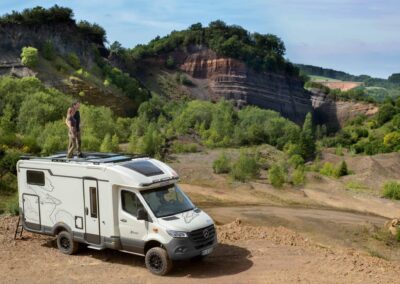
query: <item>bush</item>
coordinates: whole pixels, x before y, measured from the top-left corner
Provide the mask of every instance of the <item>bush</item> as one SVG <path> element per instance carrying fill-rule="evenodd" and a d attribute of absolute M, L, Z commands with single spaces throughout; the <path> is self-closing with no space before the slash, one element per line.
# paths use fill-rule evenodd
<path fill-rule="evenodd" d="M 181 143 L 177 141 L 175 141 L 172 146 L 172 149 L 174 153 L 190 153 L 197 152 L 198 150 L 197 144 L 193 143 Z"/>
<path fill-rule="evenodd" d="M 238 160 L 233 163 L 230 174 L 233 178 L 234 179 L 243 182 L 249 181 L 248 180 L 257 178 L 259 175 L 259 166 L 254 156 L 250 155 L 246 153 L 242 152 L 240 155 Z"/>
<path fill-rule="evenodd" d="M 175 68 L 175 62 L 173 57 L 171 56 L 169 56 L 166 60 L 165 64 L 167 68 L 171 69 Z"/>
<path fill-rule="evenodd" d="M 328 176 L 335 176 L 335 169 L 333 164 L 328 162 L 326 162 L 322 165 L 324 166 L 320 169 L 320 173 L 323 175 Z"/>
<path fill-rule="evenodd" d="M 269 169 L 268 174 L 268 178 L 273 187 L 277 188 L 281 188 L 285 181 L 285 176 L 284 171 L 282 167 L 278 165 L 274 165 Z"/>
<path fill-rule="evenodd" d="M 304 160 L 300 155 L 296 154 L 291 157 L 290 156 L 288 163 L 289 161 L 289 163 L 292 167 L 297 168 L 300 166 L 304 165 Z"/>
<path fill-rule="evenodd" d="M 37 65 L 38 61 L 38 51 L 36 48 L 32 47 L 23 47 L 22 50 L 21 56 L 21 60 L 22 64 L 28 67 L 34 67 Z"/>
<path fill-rule="evenodd" d="M 293 185 L 304 185 L 306 181 L 306 179 L 304 167 L 300 167 L 296 169 L 295 169 L 292 174 L 292 181 Z"/>
<path fill-rule="evenodd" d="M 43 43 L 43 48 L 41 52 L 44 58 L 50 61 L 54 60 L 56 56 L 56 52 L 53 44 L 51 40 L 46 40 L 44 44 Z"/>
<path fill-rule="evenodd" d="M 6 207 L 7 212 L 11 214 L 16 216 L 19 215 L 19 202 L 18 195 L 17 195 L 11 199 L 7 202 Z"/>
<path fill-rule="evenodd" d="M 377 116 L 377 120 L 380 126 L 381 125 L 382 125 L 388 121 L 396 114 L 396 110 L 395 109 L 391 104 L 387 103 L 380 107 Z"/>
<path fill-rule="evenodd" d="M 394 181 L 389 181 L 384 184 L 382 194 L 385 197 L 391 199 L 400 200 L 400 182 Z"/>
<path fill-rule="evenodd" d="M 215 161 L 214 159 L 213 165 L 212 165 L 214 173 L 219 174 L 225 173 L 229 173 L 231 169 L 231 161 L 229 157 L 228 157 L 223 151 Z"/>
<path fill-rule="evenodd" d="M 81 68 L 81 63 L 79 58 L 76 54 L 72 52 L 67 55 L 67 62 L 76 70 L 80 68 Z"/>
<path fill-rule="evenodd" d="M 342 161 L 340 165 L 337 168 L 335 172 L 335 176 L 337 177 L 341 177 L 349 174 L 348 170 L 347 165 L 345 161 Z"/>

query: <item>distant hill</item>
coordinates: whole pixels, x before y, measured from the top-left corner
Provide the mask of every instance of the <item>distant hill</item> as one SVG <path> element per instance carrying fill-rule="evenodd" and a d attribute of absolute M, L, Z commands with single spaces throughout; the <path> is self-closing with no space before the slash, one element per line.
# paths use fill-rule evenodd
<path fill-rule="evenodd" d="M 341 85 L 340 81 L 347 82 L 351 82 L 351 84 L 342 83 L 344 88 L 338 88 L 343 90 L 348 89 L 352 86 L 359 88 L 361 88 L 364 94 L 362 97 L 368 100 L 372 100 L 378 102 L 382 102 L 389 98 L 397 98 L 400 94 L 400 85 L 399 74 L 393 74 L 387 79 L 376 78 L 366 75 L 362 75 L 356 76 L 342 71 L 310 65 L 298 64 L 294 65 L 299 68 L 301 73 L 308 76 L 312 82 L 322 83 L 324 85 L 333 89 L 337 86 Z"/>

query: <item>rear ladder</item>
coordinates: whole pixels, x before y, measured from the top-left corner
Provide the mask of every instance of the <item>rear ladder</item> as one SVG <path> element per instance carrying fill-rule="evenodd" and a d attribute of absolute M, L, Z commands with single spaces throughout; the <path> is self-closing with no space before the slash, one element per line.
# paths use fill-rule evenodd
<path fill-rule="evenodd" d="M 17 223 L 16 230 L 15 228 L 14 240 L 17 240 L 17 238 L 22 239 L 22 234 L 24 230 L 21 220 L 21 216 L 19 216 Z"/>

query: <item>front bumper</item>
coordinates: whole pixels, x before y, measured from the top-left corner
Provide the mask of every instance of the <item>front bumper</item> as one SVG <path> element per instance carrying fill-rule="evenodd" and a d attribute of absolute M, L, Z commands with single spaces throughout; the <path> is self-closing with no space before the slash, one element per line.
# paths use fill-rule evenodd
<path fill-rule="evenodd" d="M 201 242 L 196 242 L 189 238 L 176 238 L 172 239 L 169 243 L 165 245 L 169 256 L 171 260 L 183 260 L 190 259 L 202 255 L 202 252 L 208 249 L 213 248 L 217 246 L 217 238 L 216 233 L 213 237 L 208 240 Z"/>

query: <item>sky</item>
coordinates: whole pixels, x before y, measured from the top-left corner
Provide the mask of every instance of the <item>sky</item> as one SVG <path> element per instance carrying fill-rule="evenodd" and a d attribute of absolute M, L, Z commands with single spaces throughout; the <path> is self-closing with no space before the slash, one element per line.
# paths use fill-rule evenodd
<path fill-rule="evenodd" d="M 56 4 L 72 8 L 75 15 L 75 19 L 98 23 L 106 30 L 109 43 L 119 41 L 125 47 L 133 47 L 137 44 L 144 44 L 158 35 L 163 36 L 174 30 L 184 29 L 197 22 L 207 25 L 212 21 L 219 19 L 229 24 L 239 25 L 251 32 L 268 33 L 275 34 L 283 40 L 286 46 L 286 56 L 291 62 L 314 65 L 344 71 L 355 75 L 366 74 L 376 77 L 387 78 L 391 73 L 400 73 L 400 18 L 398 14 L 400 7 L 400 1 L 396 0 L 254 0 L 110 0 L 78 0 L 50 1 L 18 0 L 12 1 L 0 0 L 0 14 L 36 6 L 49 7 Z"/>

